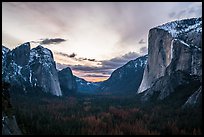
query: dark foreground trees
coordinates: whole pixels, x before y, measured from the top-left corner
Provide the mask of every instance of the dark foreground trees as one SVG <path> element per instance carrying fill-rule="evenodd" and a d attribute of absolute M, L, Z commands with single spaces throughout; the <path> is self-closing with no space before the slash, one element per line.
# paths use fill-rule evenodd
<path fill-rule="evenodd" d="M 137 98 L 133 96 L 122 97 L 116 96 L 83 96 L 79 95 L 74 97 L 66 97 L 62 98 L 50 96 L 49 97 L 43 96 L 12 94 L 12 103 L 15 109 L 16 118 L 20 128 L 24 134 L 44 134 L 67 135 L 109 135 L 116 134 L 135 135 L 164 134 L 162 135 L 171 134 L 201 134 L 202 118 L 202 112 L 201 108 L 180 109 L 180 107 L 172 107 L 167 104 L 145 105 L 141 105 Z"/>

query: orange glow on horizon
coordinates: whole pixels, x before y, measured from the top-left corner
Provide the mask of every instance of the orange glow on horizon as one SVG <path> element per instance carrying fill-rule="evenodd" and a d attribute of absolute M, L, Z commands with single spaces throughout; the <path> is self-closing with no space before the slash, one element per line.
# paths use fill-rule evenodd
<path fill-rule="evenodd" d="M 76 76 L 84 79 L 87 81 L 92 82 L 98 82 L 106 80 L 110 77 L 109 76 L 105 77 L 107 76 L 103 77 L 90 77 L 92 76 L 88 77 L 84 76 L 83 77 L 84 73 L 79 71 L 73 70 L 72 69 L 72 73 Z"/>
<path fill-rule="evenodd" d="M 81 77 L 87 81 L 92 82 L 100 82 L 108 79 L 110 77 Z"/>

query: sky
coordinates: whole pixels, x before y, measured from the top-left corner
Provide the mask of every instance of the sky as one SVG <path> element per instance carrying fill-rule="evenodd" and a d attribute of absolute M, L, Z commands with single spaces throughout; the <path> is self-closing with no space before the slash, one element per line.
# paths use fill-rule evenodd
<path fill-rule="evenodd" d="M 75 75 L 89 81 L 101 81 L 107 79 L 114 70 L 122 66 L 131 60 L 135 59 L 140 56 L 147 54 L 148 40 L 148 33 L 150 29 L 159 25 L 175 20 L 202 16 L 202 2 L 75 2 L 9 2 L 2 2 L 2 45 L 12 49 L 26 42 L 30 42 L 32 48 L 41 45 L 49 49 L 53 52 L 57 67 L 60 70 L 66 67 L 70 67 Z"/>

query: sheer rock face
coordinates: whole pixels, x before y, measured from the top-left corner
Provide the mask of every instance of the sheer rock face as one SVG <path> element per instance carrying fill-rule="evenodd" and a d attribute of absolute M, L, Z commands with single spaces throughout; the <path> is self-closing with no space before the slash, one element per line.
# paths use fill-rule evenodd
<path fill-rule="evenodd" d="M 160 84 L 158 84 L 158 78 L 165 77 L 169 77 L 173 73 L 177 71 L 182 71 L 191 75 L 196 75 L 200 77 L 202 76 L 202 51 L 201 47 L 202 43 L 202 18 L 193 18 L 191 19 L 181 20 L 172 22 L 153 28 L 149 31 L 148 48 L 148 60 L 147 65 L 145 69 L 142 82 L 137 92 L 138 93 L 147 92 L 144 94 L 148 95 L 147 91 L 153 91 L 156 85 L 158 91 L 162 91 L 166 88 L 165 90 L 170 92 L 168 93 L 164 92 L 161 92 L 160 99 L 164 99 L 169 93 L 175 91 L 174 90 L 170 91 L 172 87 L 167 82 L 165 86 L 165 78 L 162 78 L 164 81 L 160 80 Z M 162 93 L 165 94 L 167 95 L 162 95 Z"/>
<path fill-rule="evenodd" d="M 166 68 L 169 64 L 171 59 L 170 55 L 171 49 L 170 50 L 172 38 L 171 35 L 166 32 L 166 31 L 155 28 L 156 29 L 151 29 L 149 33 L 148 48 L 148 53 L 149 59 L 148 57 L 147 65 L 145 68 L 142 82 L 138 90 L 138 93 L 140 93 L 151 87 L 152 85 L 159 77 L 164 76 L 165 70 Z"/>
<path fill-rule="evenodd" d="M 27 93 L 26 88 L 31 87 L 39 87 L 45 92 L 50 93 L 57 96 L 61 96 L 62 95 L 59 83 L 57 69 L 56 70 L 56 65 L 53 58 L 52 52 L 48 49 L 41 46 L 35 47 L 37 48 L 30 49 L 30 45 L 29 43 L 25 43 L 16 48 L 11 51 L 9 51 L 4 55 L 4 59 L 1 61 L 4 62 L 5 66 L 2 71 L 3 77 L 4 80 L 11 83 L 11 84 L 21 86 Z M 5 50 L 5 47 L 4 50 L 2 47 L 2 54 Z"/>
<path fill-rule="evenodd" d="M 181 70 L 187 72 L 192 75 L 197 75 L 201 76 L 202 74 L 202 53 L 201 49 L 192 46 L 191 48 L 188 44 L 187 44 L 180 40 L 176 39 L 175 39 L 173 43 L 173 57 L 170 65 L 167 67 L 166 72 L 168 75 L 172 72 L 179 70 Z"/>
<path fill-rule="evenodd" d="M 43 91 L 48 92 L 49 92 L 54 95 L 59 96 L 61 96 L 62 95 L 59 82 L 58 75 L 55 62 L 54 61 L 52 52 L 48 49 L 41 46 L 39 46 L 31 50 L 29 61 L 30 70 L 29 77 L 29 81 L 32 86 L 36 86 L 36 85 L 43 88 Z"/>
<path fill-rule="evenodd" d="M 72 95 L 76 93 L 77 87 L 77 85 L 75 77 L 74 77 L 72 72 L 70 68 L 68 67 L 66 68 L 65 68 L 58 72 L 59 78 L 60 86 L 62 90 L 63 95 L 68 95 L 72 94 Z"/>

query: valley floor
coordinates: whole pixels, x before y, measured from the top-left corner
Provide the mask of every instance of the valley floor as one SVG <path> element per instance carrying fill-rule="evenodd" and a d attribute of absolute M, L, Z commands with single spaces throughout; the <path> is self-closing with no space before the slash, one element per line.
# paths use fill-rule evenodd
<path fill-rule="evenodd" d="M 77 95 L 74 97 L 65 97 L 43 96 L 23 95 L 11 93 L 12 103 L 15 113 L 17 122 L 23 134 L 37 134 L 74 135 L 124 135 L 138 135 L 143 134 L 147 135 L 154 134 L 201 134 L 202 118 L 202 108 L 194 108 L 183 110 L 179 107 L 175 106 L 170 106 L 164 103 L 157 103 L 156 105 L 151 103 L 144 103 L 139 102 L 139 97 L 135 95 L 124 96 L 104 95 Z"/>

